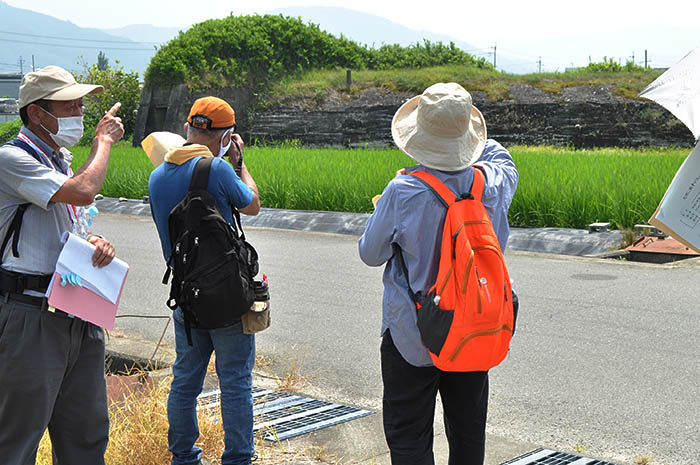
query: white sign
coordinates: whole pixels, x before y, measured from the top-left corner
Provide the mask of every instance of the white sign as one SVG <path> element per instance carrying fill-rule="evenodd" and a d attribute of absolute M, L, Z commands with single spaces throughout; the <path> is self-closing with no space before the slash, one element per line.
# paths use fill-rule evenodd
<path fill-rule="evenodd" d="M 673 237 L 680 242 L 700 253 L 700 144 L 698 144 L 681 166 L 675 176 L 656 211 L 649 221 L 649 223 Z"/>

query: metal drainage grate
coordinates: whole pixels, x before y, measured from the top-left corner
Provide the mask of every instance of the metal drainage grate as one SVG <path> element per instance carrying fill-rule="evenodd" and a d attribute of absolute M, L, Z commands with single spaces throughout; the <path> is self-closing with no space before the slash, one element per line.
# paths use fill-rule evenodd
<path fill-rule="evenodd" d="M 609 462 L 598 460 L 546 449 L 539 449 L 504 463 L 500 465 L 617 465 Z"/>
<path fill-rule="evenodd" d="M 254 432 L 262 431 L 262 438 L 272 441 L 287 439 L 368 415 L 373 412 L 356 408 L 319 400 L 302 397 L 284 392 L 267 390 L 253 387 L 254 417 Z M 219 389 L 200 394 L 198 398 L 198 408 L 211 409 L 219 406 L 221 393 Z"/>

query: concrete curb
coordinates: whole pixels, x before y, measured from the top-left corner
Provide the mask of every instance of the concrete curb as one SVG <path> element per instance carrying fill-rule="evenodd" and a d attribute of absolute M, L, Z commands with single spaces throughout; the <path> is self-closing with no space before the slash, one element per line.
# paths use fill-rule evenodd
<path fill-rule="evenodd" d="M 512 227 L 510 234 L 507 250 L 526 251 L 581 256 L 595 255 L 619 249 L 623 238 L 622 231 L 610 231 L 593 233 L 583 230 L 560 228 L 524 228 Z M 324 211 L 305 211 L 281 209 L 263 208 L 257 216 L 242 215 L 243 226 L 274 228 L 361 236 L 369 214 L 363 213 L 332 212 Z M 100 212 L 145 216 L 151 216 L 149 202 L 129 199 L 103 198 L 95 202 Z"/>

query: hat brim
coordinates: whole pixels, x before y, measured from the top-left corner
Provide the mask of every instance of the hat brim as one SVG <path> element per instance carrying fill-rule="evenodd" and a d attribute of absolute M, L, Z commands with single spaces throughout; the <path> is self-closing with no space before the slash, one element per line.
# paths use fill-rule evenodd
<path fill-rule="evenodd" d="M 104 87 L 100 85 L 93 85 L 76 83 L 59 90 L 43 97 L 44 100 L 59 101 L 68 101 L 78 99 L 90 94 L 94 94 L 101 93 L 104 89 Z"/>
<path fill-rule="evenodd" d="M 485 121 L 480 111 L 472 104 L 471 120 L 468 131 L 458 137 L 450 138 L 433 135 L 421 128 L 417 121 L 417 110 L 421 95 L 418 95 L 402 105 L 396 112 L 392 121 L 392 136 L 397 147 L 421 165 L 442 171 L 458 171 L 473 165 L 480 157 L 484 148 L 487 134 Z"/>

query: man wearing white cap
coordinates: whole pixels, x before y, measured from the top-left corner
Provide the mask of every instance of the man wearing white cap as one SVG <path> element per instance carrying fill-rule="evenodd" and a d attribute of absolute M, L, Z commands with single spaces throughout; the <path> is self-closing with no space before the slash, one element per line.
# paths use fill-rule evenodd
<path fill-rule="evenodd" d="M 440 83 L 432 86 L 400 107 L 392 121 L 392 138 L 400 149 L 420 164 L 400 171 L 383 192 L 359 242 L 360 258 L 371 267 L 385 264 L 381 354 L 384 429 L 393 465 L 433 465 L 433 426 L 436 397 L 439 391 L 443 406 L 450 465 L 483 465 L 488 394 L 488 372 L 447 372 L 436 368 L 421 338 L 416 322 L 416 307 L 409 294 L 399 260 L 392 260 L 394 243 L 403 251 L 412 290 L 428 290 L 436 280 L 440 255 L 441 236 L 446 210 L 438 198 L 417 177 L 404 175 L 413 170 L 425 171 L 436 177 L 458 196 L 471 191 L 476 162 L 485 177 L 482 200 L 496 233 L 501 250 L 505 250 L 509 229 L 507 213 L 517 185 L 518 173 L 509 152 L 495 141 L 486 138 L 486 127 L 482 114 L 472 104 L 471 95 L 457 83 Z"/>
<path fill-rule="evenodd" d="M 89 158 L 77 173 L 73 174 L 70 167 L 73 155 L 65 148 L 75 145 L 82 135 L 83 96 L 103 91 L 103 86 L 79 84 L 69 72 L 56 66 L 49 66 L 24 75 L 20 88 L 19 105 L 23 126 L 17 138 L 0 147 L 0 236 L 3 240 L 0 258 L 0 462 L 10 465 L 22 465 L 35 463 L 38 444 L 47 428 L 51 437 L 55 464 L 103 464 L 109 429 L 104 371 L 104 334 L 101 328 L 48 306 L 44 295 L 62 246 L 60 239 L 66 231 L 71 231 L 78 220 L 79 208 L 90 204 L 104 183 L 111 147 L 122 137 L 124 130 L 120 118 L 115 116 L 120 104 L 115 104 L 99 122 Z M 100 236 L 90 235 L 86 239 L 97 248 L 92 258 L 94 266 L 106 266 L 114 258 L 114 246 Z"/>

